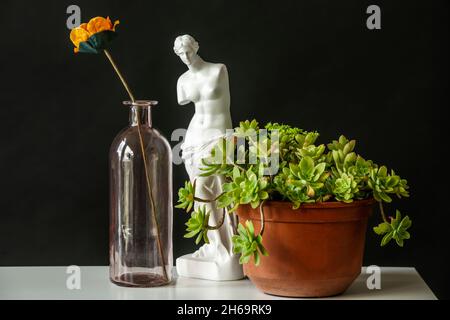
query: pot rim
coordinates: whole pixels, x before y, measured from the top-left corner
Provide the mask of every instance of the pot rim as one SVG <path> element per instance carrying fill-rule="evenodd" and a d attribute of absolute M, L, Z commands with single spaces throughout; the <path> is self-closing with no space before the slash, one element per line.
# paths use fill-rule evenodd
<path fill-rule="evenodd" d="M 264 205 L 265 222 L 282 223 L 335 223 L 355 221 L 360 221 L 367 218 L 372 214 L 373 206 L 376 201 L 372 198 L 359 200 L 349 203 L 335 201 L 303 204 L 297 209 L 292 209 L 292 203 L 288 201 L 276 201 L 268 200 Z M 240 219 L 245 217 L 256 221 L 261 220 L 259 207 L 253 209 L 249 204 L 238 206 L 237 213 Z"/>
<path fill-rule="evenodd" d="M 355 200 L 353 202 L 347 203 L 340 201 L 330 201 L 310 203 L 302 203 L 298 209 L 305 208 L 324 208 L 322 209 L 335 208 L 355 207 L 368 206 L 373 205 L 377 201 L 373 198 L 367 198 L 369 199 Z M 287 206 L 292 207 L 293 203 L 289 201 L 273 200 L 268 200 L 264 202 L 264 206 Z"/>

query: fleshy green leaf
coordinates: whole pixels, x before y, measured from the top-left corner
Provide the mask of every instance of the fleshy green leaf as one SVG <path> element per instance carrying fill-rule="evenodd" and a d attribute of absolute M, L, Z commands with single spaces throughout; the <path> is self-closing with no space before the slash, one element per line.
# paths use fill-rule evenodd
<path fill-rule="evenodd" d="M 257 267 L 260 263 L 260 255 L 268 256 L 268 254 L 262 243 L 262 237 L 259 235 L 255 236 L 253 223 L 247 219 L 245 228 L 242 224 L 238 224 L 238 235 L 232 236 L 233 248 L 233 252 L 237 254 L 241 252 L 240 262 L 241 264 L 249 262 L 251 256 L 254 257 L 253 261 Z"/>
<path fill-rule="evenodd" d="M 381 246 L 385 246 L 388 242 L 389 243 L 393 236 L 393 233 L 391 232 L 387 233 L 386 233 L 382 239 L 381 244 Z"/>
<path fill-rule="evenodd" d="M 376 234 L 380 235 L 384 234 L 388 232 L 392 229 L 389 223 L 385 222 L 384 222 L 382 223 L 381 223 L 376 227 L 373 228 Z"/>

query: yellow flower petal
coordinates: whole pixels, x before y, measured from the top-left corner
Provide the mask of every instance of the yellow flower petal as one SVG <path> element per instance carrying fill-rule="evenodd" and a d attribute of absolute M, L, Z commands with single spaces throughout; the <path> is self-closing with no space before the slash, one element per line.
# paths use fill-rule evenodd
<path fill-rule="evenodd" d="M 78 49 L 80 42 L 82 42 L 87 41 L 90 36 L 89 32 L 86 29 L 86 22 L 78 27 L 75 28 L 71 30 L 70 36 L 70 40 L 72 41 L 76 48 L 74 49 Z"/>
<path fill-rule="evenodd" d="M 114 31 L 114 27 L 109 17 L 105 18 L 101 17 L 95 17 L 90 20 L 87 25 L 87 31 L 92 35 L 106 30 L 110 30 Z"/>
<path fill-rule="evenodd" d="M 84 23 L 80 24 L 79 28 L 81 28 L 87 31 L 87 23 Z"/>
<path fill-rule="evenodd" d="M 107 16 L 106 20 L 109 26 L 110 26 L 110 31 L 112 29 L 113 25 L 111 21 L 109 16 Z"/>
<path fill-rule="evenodd" d="M 71 40 L 75 46 L 74 51 L 75 53 L 79 52 L 79 47 L 80 43 L 88 40 L 92 36 L 97 33 L 104 31 L 115 31 L 115 27 L 120 23 L 117 19 L 113 24 L 109 17 L 106 18 L 98 16 L 93 18 L 87 23 L 82 24 L 78 27 L 71 30 L 70 37 Z"/>
<path fill-rule="evenodd" d="M 120 24 L 120 21 L 118 20 L 116 20 L 113 25 L 112 30 L 115 31 L 115 29 L 116 25 Z"/>

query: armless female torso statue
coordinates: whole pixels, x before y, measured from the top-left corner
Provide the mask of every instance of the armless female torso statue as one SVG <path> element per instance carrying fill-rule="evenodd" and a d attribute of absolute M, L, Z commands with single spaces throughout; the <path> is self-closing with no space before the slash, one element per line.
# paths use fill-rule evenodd
<path fill-rule="evenodd" d="M 177 85 L 178 104 L 183 105 L 193 102 L 195 106 L 195 113 L 189 125 L 182 146 L 182 157 L 191 182 L 196 181 L 196 196 L 205 199 L 213 199 L 222 192 L 223 176 L 200 177 L 201 159 L 210 155 L 211 150 L 217 142 L 219 138 L 225 136 L 226 129 L 232 129 L 232 121 L 230 111 L 230 98 L 228 73 L 225 65 L 205 62 L 197 53 L 199 47 L 195 39 L 188 35 L 176 37 L 174 51 L 187 66 L 188 70 L 179 77 Z M 177 259 L 177 270 L 180 275 L 184 276 L 214 280 L 231 280 L 243 278 L 242 268 L 239 264 L 238 258 L 232 251 L 232 243 L 231 239 L 234 234 L 237 222 L 235 215 L 230 215 L 226 213 L 223 225 L 217 230 L 208 230 L 209 244 L 205 244 L 198 250 L 192 254 L 186 255 Z M 218 209 L 215 203 L 195 203 L 194 207 L 206 205 L 206 209 L 211 212 L 209 225 L 215 225 L 220 222 L 223 209 Z"/>

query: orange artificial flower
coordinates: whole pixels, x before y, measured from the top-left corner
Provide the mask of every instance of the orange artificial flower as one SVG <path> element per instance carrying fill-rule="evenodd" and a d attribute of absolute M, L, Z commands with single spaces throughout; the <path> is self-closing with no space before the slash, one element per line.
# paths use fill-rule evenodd
<path fill-rule="evenodd" d="M 101 32 L 106 31 L 111 31 L 115 32 L 115 27 L 120 23 L 117 19 L 113 24 L 109 17 L 105 18 L 101 17 L 93 17 L 88 23 L 84 23 L 77 27 L 71 30 L 70 39 L 73 43 L 75 47 L 74 50 L 75 53 L 78 53 L 80 48 L 80 43 L 88 41 L 90 37 L 91 37 Z"/>
<path fill-rule="evenodd" d="M 107 30 L 114 31 L 115 31 L 115 26 L 120 23 L 117 19 L 113 24 L 108 16 L 106 19 L 102 17 L 95 17 L 90 20 L 87 24 L 87 31 L 92 35 L 99 32 Z"/>
<path fill-rule="evenodd" d="M 72 30 L 70 34 L 70 39 L 73 43 L 75 46 L 74 51 L 76 54 L 79 50 L 79 46 L 80 42 L 84 42 L 88 40 L 90 36 L 90 34 L 87 30 L 87 23 L 84 23 L 80 25 L 80 26 L 73 29 Z"/>

